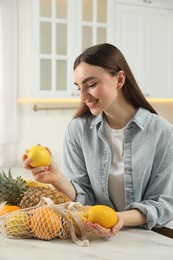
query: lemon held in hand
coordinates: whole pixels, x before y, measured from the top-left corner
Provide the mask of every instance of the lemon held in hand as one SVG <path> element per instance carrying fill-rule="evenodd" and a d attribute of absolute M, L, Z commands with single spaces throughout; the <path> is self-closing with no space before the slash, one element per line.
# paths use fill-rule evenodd
<path fill-rule="evenodd" d="M 118 219 L 117 213 L 111 208 L 107 206 L 103 205 L 97 205 L 90 207 L 88 211 L 86 213 L 86 221 L 94 223 L 97 223 L 102 226 L 106 228 L 112 228 L 117 223 Z"/>
<path fill-rule="evenodd" d="M 45 166 L 49 166 L 51 162 L 51 158 L 50 154 L 46 148 L 42 146 L 38 145 L 34 146 L 30 147 L 32 148 L 26 150 L 26 154 L 29 159 L 31 159 L 31 161 L 30 166 L 34 167 Z"/>

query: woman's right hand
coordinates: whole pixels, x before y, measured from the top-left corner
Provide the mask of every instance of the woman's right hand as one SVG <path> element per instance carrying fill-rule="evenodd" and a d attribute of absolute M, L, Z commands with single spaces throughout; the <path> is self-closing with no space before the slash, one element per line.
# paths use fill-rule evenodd
<path fill-rule="evenodd" d="M 32 167 L 30 165 L 31 161 L 32 160 L 28 158 L 26 154 L 25 153 L 22 157 L 23 163 L 24 168 L 31 170 L 33 176 L 36 181 L 44 183 L 52 184 L 54 187 L 54 185 L 58 180 L 58 175 L 61 174 L 58 167 L 54 161 L 52 159 L 50 166 L 46 166 Z"/>
<path fill-rule="evenodd" d="M 33 176 L 36 181 L 43 183 L 51 184 L 56 190 L 64 192 L 72 201 L 74 201 L 76 196 L 76 192 L 75 189 L 71 183 L 63 174 L 52 158 L 50 166 L 31 167 L 30 165 L 31 161 L 27 156 L 25 153 L 22 157 L 23 163 L 24 168 L 31 170 Z"/>

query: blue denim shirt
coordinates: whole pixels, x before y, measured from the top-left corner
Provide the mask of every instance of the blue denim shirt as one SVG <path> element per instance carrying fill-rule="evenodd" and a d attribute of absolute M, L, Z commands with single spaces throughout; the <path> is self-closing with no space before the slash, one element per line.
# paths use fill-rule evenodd
<path fill-rule="evenodd" d="M 159 227 L 163 226 L 173 218 L 173 126 L 161 117 L 142 108 L 139 108 L 131 123 L 126 127 L 124 142 L 124 168 L 125 188 L 126 206 L 124 210 L 138 209 L 146 215 L 147 221 L 144 227 L 150 229 L 153 227 Z M 95 117 L 91 115 L 80 118 L 73 119 L 70 123 L 67 129 L 64 141 L 62 169 L 65 175 L 70 179 L 76 190 L 76 200 L 83 204 L 91 205 L 100 204 L 108 205 L 116 210 L 115 205 L 112 204 L 109 197 L 108 186 L 109 171 L 111 163 L 111 151 L 103 130 L 103 114 L 98 115 L 100 116 Z"/>

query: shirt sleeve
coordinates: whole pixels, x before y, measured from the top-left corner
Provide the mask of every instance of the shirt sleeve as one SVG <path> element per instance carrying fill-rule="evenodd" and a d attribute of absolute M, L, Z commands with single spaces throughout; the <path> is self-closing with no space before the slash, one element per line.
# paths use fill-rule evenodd
<path fill-rule="evenodd" d="M 143 228 L 150 229 L 156 227 L 160 227 L 164 226 L 168 223 L 173 219 L 173 145 L 168 147 L 169 149 L 165 155 L 160 165 L 159 170 L 153 179 L 149 182 L 142 201 L 140 203 L 134 202 L 129 205 L 125 210 L 134 209 L 138 209 L 146 215 L 146 223 Z"/>
<path fill-rule="evenodd" d="M 87 172 L 86 166 L 85 163 L 85 159 L 83 155 L 82 146 L 82 142 L 77 133 L 74 139 L 72 132 L 70 124 L 65 135 L 63 146 L 62 168 L 62 170 L 65 176 L 70 180 L 76 191 L 76 196 L 75 201 L 79 202 L 84 205 L 93 205 L 95 202 L 95 198 Z"/>

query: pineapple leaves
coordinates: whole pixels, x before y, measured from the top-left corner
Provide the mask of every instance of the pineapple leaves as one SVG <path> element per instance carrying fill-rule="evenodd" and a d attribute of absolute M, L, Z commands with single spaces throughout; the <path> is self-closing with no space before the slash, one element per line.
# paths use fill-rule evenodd
<path fill-rule="evenodd" d="M 15 180 L 12 175 L 11 170 L 10 168 L 7 175 L 3 170 L 1 171 L 0 172 L 0 203 L 6 202 L 6 203 L 14 205 L 18 205 L 20 201 L 21 198 L 27 189 L 26 184 L 26 183 L 22 178 L 21 176 L 16 178 Z"/>

